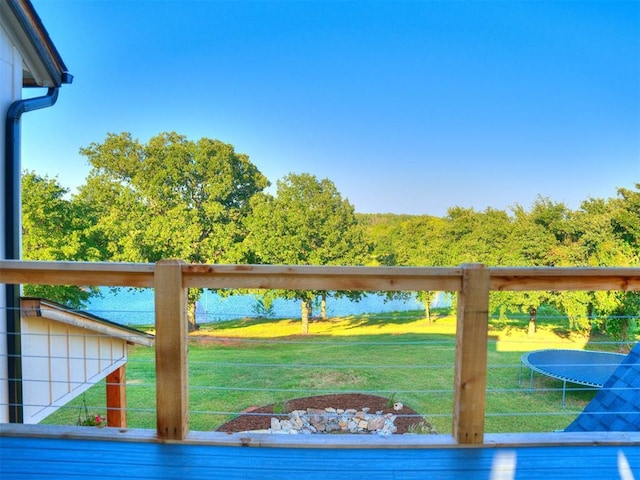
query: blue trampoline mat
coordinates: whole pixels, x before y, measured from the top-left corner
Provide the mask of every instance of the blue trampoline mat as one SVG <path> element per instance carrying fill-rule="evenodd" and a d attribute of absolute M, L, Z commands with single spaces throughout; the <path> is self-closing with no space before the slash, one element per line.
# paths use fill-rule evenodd
<path fill-rule="evenodd" d="M 596 387 L 602 387 L 627 355 L 608 352 L 558 349 L 549 349 L 529 352 L 522 355 L 521 362 L 532 370 L 547 376 L 568 382 Z"/>

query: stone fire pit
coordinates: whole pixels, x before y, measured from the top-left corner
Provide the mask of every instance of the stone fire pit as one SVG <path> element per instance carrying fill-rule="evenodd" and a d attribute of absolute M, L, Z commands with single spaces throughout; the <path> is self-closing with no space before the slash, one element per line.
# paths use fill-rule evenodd
<path fill-rule="evenodd" d="M 303 434 L 324 434 L 333 433 L 390 435 L 396 432 L 397 428 L 394 423 L 397 416 L 391 413 L 385 413 L 381 411 L 371 414 L 369 408 L 365 407 L 360 410 L 354 409 L 344 409 L 328 407 L 324 409 L 308 408 L 304 410 L 295 410 L 289 414 L 288 419 L 271 418 L 270 433 Z"/>
<path fill-rule="evenodd" d="M 407 433 L 410 427 L 424 422 L 424 417 L 406 405 L 391 403 L 390 399 L 381 396 L 356 393 L 343 393 L 290 399 L 283 403 L 249 407 L 236 417 L 215 429 L 220 432 L 255 432 L 294 433 L 339 433 L 382 434 L 382 435 Z M 358 425 L 358 430 L 354 429 L 354 423 Z M 310 427 L 315 428 L 315 432 Z"/>

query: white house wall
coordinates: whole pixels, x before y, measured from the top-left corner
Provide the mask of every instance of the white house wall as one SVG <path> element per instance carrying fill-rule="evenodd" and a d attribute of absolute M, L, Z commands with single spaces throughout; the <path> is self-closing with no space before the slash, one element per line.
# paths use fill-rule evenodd
<path fill-rule="evenodd" d="M 22 317 L 22 332 L 24 423 L 37 423 L 88 389 L 107 375 L 126 363 L 127 359 L 127 345 L 124 340 L 93 333 L 85 329 L 57 322 L 41 317 Z"/>
<path fill-rule="evenodd" d="M 20 55 L 10 40 L 8 34 L 0 24 L 0 133 L 0 172 L 0 185 L 4 185 L 5 160 L 5 131 L 6 113 L 12 102 L 21 98 L 23 61 Z M 6 293 L 4 288 L 0 288 L 0 423 L 5 423 L 9 421 L 8 406 L 8 396 L 7 343 L 5 338 L 7 330 L 6 321 Z M 4 259 L 5 246 L 4 242 L 5 236 L 4 228 L 5 222 L 5 210 L 4 195 L 0 195 L 0 259 Z"/>

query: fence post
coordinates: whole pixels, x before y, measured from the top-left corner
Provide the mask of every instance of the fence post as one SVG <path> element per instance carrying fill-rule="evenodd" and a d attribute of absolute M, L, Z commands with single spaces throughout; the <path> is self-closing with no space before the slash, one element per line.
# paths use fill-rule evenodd
<path fill-rule="evenodd" d="M 188 332 L 187 311 L 187 293 L 183 286 L 182 271 L 183 262 L 179 260 L 161 260 L 155 264 L 154 276 L 156 337 L 155 339 L 157 430 L 159 438 L 165 440 L 181 440 L 185 438 L 188 431 L 188 349 L 187 336 Z"/>
<path fill-rule="evenodd" d="M 106 377 L 106 392 L 107 414 L 107 426 L 114 427 L 126 428 L 127 424 L 126 413 L 126 363 L 111 373 Z"/>
<path fill-rule="evenodd" d="M 488 338 L 488 316 L 490 277 L 489 270 L 483 264 L 464 264 L 462 268 L 462 285 L 458 296 L 454 390 L 453 435 L 458 444 L 483 444 L 486 393 L 487 350 Z"/>

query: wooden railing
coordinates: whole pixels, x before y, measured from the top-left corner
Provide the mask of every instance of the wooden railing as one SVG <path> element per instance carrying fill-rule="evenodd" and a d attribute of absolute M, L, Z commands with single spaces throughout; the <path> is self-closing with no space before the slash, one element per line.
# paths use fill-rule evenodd
<path fill-rule="evenodd" d="M 453 438 L 459 444 L 480 444 L 484 442 L 489 291 L 574 290 L 611 290 L 640 291 L 640 268 L 519 268 L 489 267 L 479 264 L 468 264 L 453 268 L 387 267 L 268 266 L 264 265 L 190 265 L 178 260 L 164 260 L 154 264 L 91 263 L 13 261 L 0 261 L 0 283 L 11 284 L 82 285 L 148 287 L 155 288 L 157 415 L 157 434 L 160 439 L 183 440 L 188 432 L 188 386 L 186 289 L 193 287 L 309 290 L 400 291 L 458 291 L 453 418 Z"/>

